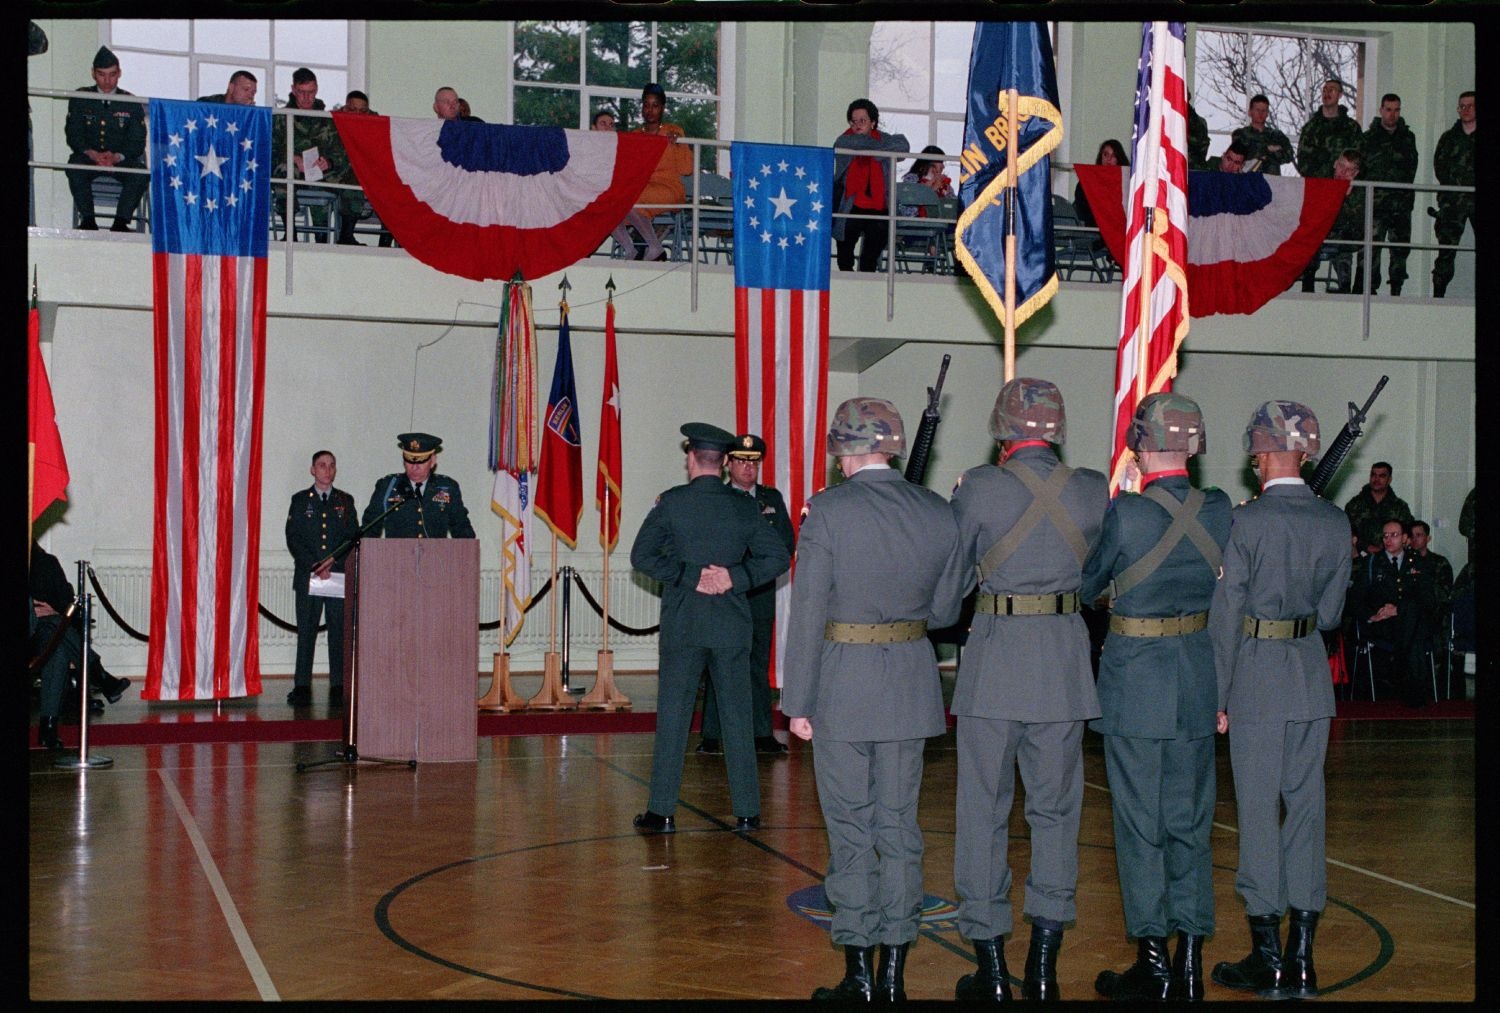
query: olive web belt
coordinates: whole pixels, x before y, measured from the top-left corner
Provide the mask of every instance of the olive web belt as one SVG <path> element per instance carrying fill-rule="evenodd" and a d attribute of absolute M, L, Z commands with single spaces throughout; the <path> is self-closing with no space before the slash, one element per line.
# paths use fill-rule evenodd
<path fill-rule="evenodd" d="M 861 623 L 829 622 L 825 623 L 824 637 L 827 641 L 850 644 L 879 644 L 912 642 L 925 638 L 927 625 L 925 620 L 909 620 L 886 623 L 865 624 Z"/>

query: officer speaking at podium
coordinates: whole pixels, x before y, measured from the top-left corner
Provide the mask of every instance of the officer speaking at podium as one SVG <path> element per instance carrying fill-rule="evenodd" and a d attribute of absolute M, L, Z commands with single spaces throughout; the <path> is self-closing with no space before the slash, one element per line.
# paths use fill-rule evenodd
<path fill-rule="evenodd" d="M 387 510 L 391 511 L 367 532 L 367 537 L 408 538 L 476 538 L 458 483 L 452 478 L 436 473 L 436 458 L 443 448 L 441 438 L 425 433 L 405 433 L 398 436 L 398 445 L 402 452 L 404 471 L 382 477 L 377 483 L 362 518 L 364 524 L 368 525 Z"/>

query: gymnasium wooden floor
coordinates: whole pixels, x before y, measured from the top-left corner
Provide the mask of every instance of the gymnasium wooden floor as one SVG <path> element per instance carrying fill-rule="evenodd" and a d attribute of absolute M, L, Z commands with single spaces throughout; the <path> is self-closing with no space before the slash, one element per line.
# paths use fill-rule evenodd
<path fill-rule="evenodd" d="M 534 1000 L 552 998 L 801 999 L 842 975 L 842 961 L 816 917 L 827 853 L 807 745 L 795 742 L 788 757 L 760 757 L 765 828 L 751 835 L 734 834 L 721 757 L 688 754 L 675 836 L 639 836 L 629 819 L 644 807 L 652 737 L 646 734 L 482 737 L 478 762 L 418 767 L 334 766 L 298 773 L 294 765 L 330 755 L 329 743 L 264 742 L 108 747 L 114 767 L 82 775 L 53 769 L 48 756 L 33 750 L 29 778 L 29 996 L 35 1000 Z M 1475 741 L 1473 720 L 1335 721 L 1328 760 L 1330 900 L 1316 937 L 1319 976 L 1328 1002 L 1475 1000 Z M 1123 934 L 1101 740 L 1088 734 L 1077 925 L 1066 935 L 1059 968 L 1064 998 L 1092 999 L 1096 972 L 1128 965 L 1135 951 Z M 954 738 L 930 740 L 920 816 L 926 839 L 927 927 L 911 955 L 906 984 L 911 999 L 952 999 L 954 981 L 973 967 L 971 951 L 952 927 Z M 1242 906 L 1233 889 L 1237 825 L 1225 741 L 1219 739 L 1219 808 L 1213 834 L 1219 933 L 1205 947 L 1206 963 L 1242 957 L 1248 946 Z M 1019 796 L 1010 825 L 1018 912 L 1030 849 Z M 1019 975 L 1028 931 L 1023 926 L 1006 948 L 1012 972 Z M 1209 999 L 1241 998 L 1210 983 Z"/>

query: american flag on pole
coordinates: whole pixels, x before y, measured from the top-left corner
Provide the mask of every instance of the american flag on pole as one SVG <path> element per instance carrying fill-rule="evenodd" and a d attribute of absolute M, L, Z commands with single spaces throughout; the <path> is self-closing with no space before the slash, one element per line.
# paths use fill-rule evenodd
<path fill-rule="evenodd" d="M 144 699 L 220 699 L 258 694 L 258 580 L 269 194 L 271 112 L 268 108 L 153 100 L 150 109 L 156 440 L 151 624 Z"/>
<path fill-rule="evenodd" d="M 766 444 L 761 481 L 780 490 L 797 525 L 805 502 L 825 485 L 824 429 L 827 421 L 827 372 L 833 161 L 833 149 L 734 142 L 731 157 L 734 193 L 736 381 L 736 423 L 739 431 L 761 434 Z M 773 677 L 779 684 L 790 582 L 784 577 L 778 591 Z"/>
<path fill-rule="evenodd" d="M 1120 341 L 1117 356 L 1110 478 L 1111 493 L 1118 489 L 1131 456 L 1124 440 L 1137 404 L 1146 394 L 1170 390 L 1177 364 L 1176 353 L 1189 329 L 1187 281 L 1188 245 L 1185 50 L 1185 24 L 1178 22 L 1144 22 L 1137 85 L 1127 217 Z"/>
<path fill-rule="evenodd" d="M 496 472 L 490 508 L 502 521 L 501 569 L 502 583 L 502 646 L 508 647 L 519 633 L 532 597 L 530 577 L 530 547 L 532 543 L 533 500 L 538 453 L 536 406 L 536 352 L 530 286 L 518 279 L 505 284 L 497 335 L 496 358 L 492 381 L 489 464 Z"/>

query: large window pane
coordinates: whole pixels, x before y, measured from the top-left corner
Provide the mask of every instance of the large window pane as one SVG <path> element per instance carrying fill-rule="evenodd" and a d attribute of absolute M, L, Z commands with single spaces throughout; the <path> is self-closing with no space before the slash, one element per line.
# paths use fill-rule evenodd
<path fill-rule="evenodd" d="M 194 97 L 211 94 L 226 93 L 231 75 L 242 69 L 248 70 L 256 75 L 258 83 L 256 105 L 267 106 L 272 104 L 272 96 L 265 87 L 266 76 L 263 67 L 238 63 L 234 64 L 200 61 L 197 65 L 197 84 L 194 90 Z"/>
<path fill-rule="evenodd" d="M 887 112 L 882 109 L 879 126 L 882 133 L 905 135 L 912 151 L 919 151 L 928 144 L 929 119 L 925 114 L 904 112 Z M 901 171 L 909 168 L 909 164 L 903 164 Z"/>
<path fill-rule="evenodd" d="M 711 22 L 677 23 L 663 22 L 657 25 L 657 62 L 661 83 L 669 91 L 703 94 L 716 94 L 718 90 L 718 24 Z"/>
<path fill-rule="evenodd" d="M 716 138 L 718 134 L 718 103 L 713 100 L 685 99 L 671 99 L 667 108 L 667 120 L 681 126 L 688 138 Z M 699 164 L 701 169 L 714 169 L 716 156 L 714 149 L 703 149 Z"/>
<path fill-rule="evenodd" d="M 530 81 L 579 83 L 580 37 L 583 27 L 582 22 L 558 22 L 520 21 L 514 27 L 515 55 L 514 77 L 518 81 Z"/>
<path fill-rule="evenodd" d="M 935 38 L 934 53 L 933 109 L 938 112 L 965 113 L 967 100 L 967 80 L 974 28 L 972 23 L 940 23 L 934 25 Z"/>
<path fill-rule="evenodd" d="M 610 87 L 622 87 L 637 91 L 652 79 L 650 25 L 644 22 L 593 22 L 587 26 L 587 79 L 589 84 Z"/>
<path fill-rule="evenodd" d="M 186 51 L 190 46 L 189 29 L 190 21 L 182 20 L 115 19 L 110 24 L 110 42 L 112 47 L 126 47 L 148 49 Z"/>
<path fill-rule="evenodd" d="M 337 68 L 312 67 L 318 84 L 317 99 L 322 101 L 327 108 L 331 108 L 343 101 L 348 89 L 348 71 Z M 275 70 L 276 90 L 275 102 L 291 105 L 292 76 L 297 67 L 290 64 L 277 65 Z"/>
<path fill-rule="evenodd" d="M 194 50 L 200 54 L 229 54 L 263 60 L 270 58 L 271 22 L 264 20 L 219 20 L 201 19 L 194 22 Z"/>
<path fill-rule="evenodd" d="M 121 56 L 121 87 L 135 94 L 162 98 L 189 99 L 197 96 L 190 93 L 189 62 L 188 57 L 139 52 L 130 54 L 128 64 L 125 56 Z"/>
<path fill-rule="evenodd" d="M 579 92 L 575 89 L 561 89 L 518 85 L 514 92 L 514 111 L 516 124 L 556 126 L 575 129 L 579 127 Z"/>
<path fill-rule="evenodd" d="M 931 22 L 878 22 L 872 32 L 869 62 L 869 98 L 883 111 L 886 107 L 929 108 L 931 81 Z"/>
<path fill-rule="evenodd" d="M 284 20 L 275 22 L 276 59 L 290 63 L 311 65 L 348 64 L 348 22 L 340 20 Z"/>

